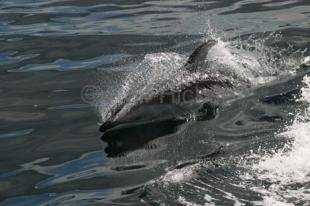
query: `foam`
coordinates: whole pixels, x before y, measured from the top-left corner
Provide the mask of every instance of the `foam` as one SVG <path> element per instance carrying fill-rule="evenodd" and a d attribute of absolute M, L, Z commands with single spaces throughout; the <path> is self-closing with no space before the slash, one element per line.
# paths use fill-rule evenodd
<path fill-rule="evenodd" d="M 277 136 L 281 136 L 287 138 L 288 143 L 280 150 L 272 152 L 274 154 L 261 156 L 258 163 L 253 165 L 252 168 L 255 178 L 247 173 L 247 177 L 244 176 L 245 179 L 256 179 L 268 181 L 271 185 L 267 189 L 259 187 L 252 187 L 252 190 L 264 194 L 262 205 L 294 205 L 286 201 L 289 199 L 293 199 L 306 201 L 310 201 L 310 189 L 299 185 L 310 182 L 310 163 L 309 159 L 310 153 L 310 124 L 309 120 L 310 114 L 310 77 L 305 76 L 303 80 L 304 86 L 302 89 L 302 97 L 297 101 L 301 101 L 308 106 L 307 108 L 296 115 L 293 125 L 287 126 L 286 131 L 278 134 Z M 291 185 L 295 185 L 293 189 L 289 189 Z"/>
<path fill-rule="evenodd" d="M 194 165 L 186 167 L 179 169 L 175 169 L 171 171 L 169 171 L 160 178 L 161 182 L 165 183 L 163 184 L 176 183 L 181 183 L 189 180 L 195 177 L 196 177 L 196 171 L 199 167 L 199 164 L 194 164 Z"/>

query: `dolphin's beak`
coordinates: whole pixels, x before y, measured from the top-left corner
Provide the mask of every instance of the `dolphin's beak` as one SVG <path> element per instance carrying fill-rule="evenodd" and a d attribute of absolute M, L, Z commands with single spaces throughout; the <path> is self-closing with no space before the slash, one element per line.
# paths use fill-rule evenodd
<path fill-rule="evenodd" d="M 110 121 L 107 121 L 105 122 L 100 126 L 99 131 L 101 132 L 105 132 L 110 129 L 114 127 L 115 125 L 116 127 L 116 124 Z"/>

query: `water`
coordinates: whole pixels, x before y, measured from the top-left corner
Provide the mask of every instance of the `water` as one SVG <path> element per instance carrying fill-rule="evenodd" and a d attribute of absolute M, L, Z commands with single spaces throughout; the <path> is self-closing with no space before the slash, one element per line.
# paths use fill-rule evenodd
<path fill-rule="evenodd" d="M 309 46 L 310 28 L 310 3 L 306 0 L 282 1 L 190 1 L 134 1 L 2 0 L 0 4 L 0 90 L 1 94 L 0 109 L 0 205 L 166 205 L 310 205 L 309 184 L 310 166 L 308 162 L 309 146 L 309 86 Z M 202 120 L 189 111 L 185 121 L 138 125 L 133 125 L 104 135 L 98 131 L 102 122 L 111 116 L 111 110 L 126 97 L 131 97 L 119 115 L 124 115 L 140 101 L 161 92 L 165 88 L 177 88 L 183 84 L 205 78 L 205 75 L 217 75 L 233 80 L 235 88 L 231 90 L 216 88 L 214 99 L 221 99 L 217 118 Z M 209 56 L 215 63 L 211 69 L 190 76 L 181 69 L 192 50 L 211 36 L 219 41 Z"/>

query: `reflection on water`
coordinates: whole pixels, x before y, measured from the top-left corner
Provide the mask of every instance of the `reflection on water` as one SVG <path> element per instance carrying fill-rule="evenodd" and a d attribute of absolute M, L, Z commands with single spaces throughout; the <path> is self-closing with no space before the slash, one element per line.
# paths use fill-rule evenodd
<path fill-rule="evenodd" d="M 189 0 L 175 1 L 119 0 L 115 1 L 51 0 L 1 0 L 0 5 L 0 152 L 0 206 L 15 205 L 108 205 L 127 204 L 132 205 L 153 203 L 180 204 L 185 205 L 215 203 L 225 205 L 246 203 L 253 204 L 262 200 L 260 192 L 239 184 L 242 180 L 237 173 L 244 169 L 237 168 L 234 156 L 245 156 L 252 150 L 259 148 L 273 149 L 284 144 L 284 139 L 274 139 L 274 133 L 284 128 L 284 124 L 290 122 L 300 104 L 294 100 L 300 93 L 302 75 L 284 82 L 248 92 L 246 98 L 229 103 L 221 108 L 221 113 L 215 119 L 196 122 L 175 122 L 167 128 L 164 123 L 136 125 L 102 134 L 98 131 L 101 119 L 95 107 L 82 101 L 81 90 L 85 85 L 100 85 L 103 91 L 115 92 L 122 81 L 112 81 L 127 72 L 135 72 L 145 55 L 160 52 L 175 52 L 185 56 L 196 47 L 208 31 L 208 21 L 219 31 L 214 31 L 224 38 L 245 38 L 255 32 L 259 37 L 263 32 L 280 31 L 284 39 L 278 44 L 291 43 L 295 49 L 309 47 L 310 5 L 308 0 L 287 0 L 275 1 L 233 0 L 197 1 Z M 268 187 L 268 181 L 261 180 L 252 184 Z M 223 146 L 223 152 L 217 152 Z"/>

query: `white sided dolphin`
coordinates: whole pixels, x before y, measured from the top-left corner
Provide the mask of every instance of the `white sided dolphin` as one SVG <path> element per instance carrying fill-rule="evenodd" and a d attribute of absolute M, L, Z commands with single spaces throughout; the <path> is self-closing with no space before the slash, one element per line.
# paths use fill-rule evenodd
<path fill-rule="evenodd" d="M 128 111 L 119 115 L 126 104 L 128 104 L 130 97 L 124 99 L 112 109 L 110 118 L 100 127 L 100 131 L 104 132 L 110 129 L 120 125 L 142 122 L 166 121 L 175 119 L 183 115 L 194 107 L 184 107 L 184 102 L 189 102 L 196 99 L 199 90 L 203 89 L 210 90 L 215 86 L 222 87 L 233 87 L 229 81 L 218 78 L 205 76 L 207 77 L 198 80 L 194 82 L 190 82 L 179 87 L 178 91 L 172 91 L 168 89 L 157 94 L 141 102 L 134 106 Z M 194 73 L 210 66 L 206 58 L 211 48 L 218 43 L 214 40 L 208 40 L 195 49 L 193 53 L 189 57 L 183 68 L 190 75 Z M 206 119 L 214 117 L 217 105 L 211 102 L 205 102 L 204 104 L 200 104 L 200 106 L 196 112 L 200 113 L 203 117 L 202 118 Z"/>

